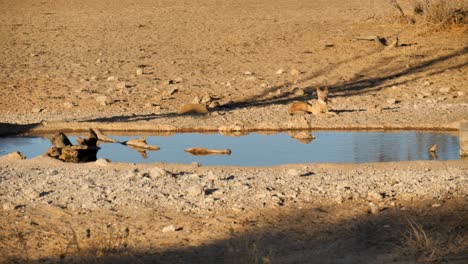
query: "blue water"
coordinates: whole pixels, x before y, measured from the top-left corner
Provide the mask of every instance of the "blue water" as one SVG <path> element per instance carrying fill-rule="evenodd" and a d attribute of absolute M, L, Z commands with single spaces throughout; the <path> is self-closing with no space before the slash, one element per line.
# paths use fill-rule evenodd
<path fill-rule="evenodd" d="M 426 149 L 433 145 L 438 143 L 437 160 L 459 160 L 459 138 L 451 133 L 410 131 L 382 132 L 319 131 L 311 132 L 317 138 L 306 144 L 300 142 L 285 133 L 266 135 L 255 133 L 237 137 L 214 134 L 182 133 L 166 136 L 147 136 L 148 144 L 159 146 L 160 151 L 146 151 L 146 159 L 138 152 L 124 145 L 117 143 L 102 143 L 98 152 L 98 158 L 107 158 L 115 162 L 128 162 L 141 163 L 150 162 L 183 163 L 187 164 L 195 162 L 205 165 L 265 166 L 285 164 L 319 162 L 342 163 L 352 163 L 417 160 L 429 160 L 434 159 Z M 0 139 L 0 156 L 13 151 L 19 151 L 29 158 L 40 155 L 46 151 L 51 145 L 48 139 L 37 137 L 5 137 Z M 232 149 L 232 155 L 197 156 L 184 152 L 184 148 L 199 147 L 218 149 Z M 119 136 L 107 135 L 121 141 L 125 141 L 140 136 Z M 75 143 L 76 137 L 70 136 L 71 141 Z"/>

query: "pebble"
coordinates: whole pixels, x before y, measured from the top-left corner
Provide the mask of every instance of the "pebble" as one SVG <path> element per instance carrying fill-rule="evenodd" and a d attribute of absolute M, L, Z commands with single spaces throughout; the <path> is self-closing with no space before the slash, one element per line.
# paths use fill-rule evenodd
<path fill-rule="evenodd" d="M 125 81 L 124 81 L 117 83 L 116 87 L 119 89 L 123 89 L 127 87 L 127 85 Z"/>
<path fill-rule="evenodd" d="M 444 88 L 440 88 L 439 91 L 439 92 L 443 94 L 450 93 L 451 92 L 451 88 L 449 87 L 442 87 Z"/>
<path fill-rule="evenodd" d="M 216 180 L 219 178 L 213 173 L 214 172 L 210 170 L 207 175 L 207 179 L 210 180 Z"/>
<path fill-rule="evenodd" d="M 369 201 L 376 202 L 383 200 L 383 196 L 379 193 L 375 191 L 373 191 L 368 193 L 367 198 Z"/>
<path fill-rule="evenodd" d="M 196 98 L 195 96 L 191 102 L 195 104 L 199 104 L 201 101 L 201 100 L 197 95 Z"/>
<path fill-rule="evenodd" d="M 101 159 L 97 159 L 95 162 L 96 165 L 101 166 L 107 166 L 110 161 L 110 160 L 103 158 L 99 158 Z"/>
<path fill-rule="evenodd" d="M 112 81 L 116 80 L 115 76 L 109 76 L 107 79 L 107 81 Z"/>
<path fill-rule="evenodd" d="M 458 90 L 457 95 L 461 97 L 465 95 L 465 92 L 461 91 L 459 91 Z"/>
<path fill-rule="evenodd" d="M 111 103 L 112 101 L 109 97 L 104 95 L 99 95 L 101 96 L 97 96 L 95 100 L 98 102 L 102 105 L 107 105 Z"/>
<path fill-rule="evenodd" d="M 6 155 L 1 157 L 2 159 L 11 160 L 24 160 L 25 158 L 25 157 L 21 152 L 15 151 L 16 152 L 12 152 Z"/>
<path fill-rule="evenodd" d="M 303 96 L 305 93 L 303 89 L 298 87 L 295 87 L 292 92 L 293 92 L 294 95 L 299 96 Z"/>
<path fill-rule="evenodd" d="M 292 74 L 290 75 L 296 76 L 301 74 L 301 72 L 300 71 L 296 69 L 292 69 L 290 73 Z"/>
<path fill-rule="evenodd" d="M 174 81 L 175 83 L 179 83 L 183 82 L 183 78 L 177 77 L 179 78 L 175 78 Z"/>
<path fill-rule="evenodd" d="M 255 81 L 256 81 L 257 78 L 254 76 L 249 76 L 245 78 L 245 80 L 250 82 Z"/>
<path fill-rule="evenodd" d="M 210 97 L 212 96 L 206 95 L 201 99 L 201 103 L 204 104 L 206 104 L 210 102 L 211 102 L 212 98 Z"/>
<path fill-rule="evenodd" d="M 149 170 L 149 172 L 150 176 L 154 178 L 164 177 L 168 175 L 169 173 L 165 170 L 161 168 L 157 167 L 154 167 Z"/>
<path fill-rule="evenodd" d="M 4 203 L 2 206 L 3 210 L 8 211 L 8 210 L 12 210 L 14 207 L 12 204 L 8 203 Z"/>
<path fill-rule="evenodd" d="M 300 176 L 300 172 L 298 170 L 294 169 L 289 169 L 287 172 L 287 173 L 289 176 L 293 176 L 297 177 L 295 176 Z"/>
<path fill-rule="evenodd" d="M 244 74 L 245 75 L 253 75 L 254 73 L 249 71 L 245 71 Z"/>
<path fill-rule="evenodd" d="M 397 100 L 393 98 L 392 99 L 388 99 L 387 102 L 389 104 L 396 104 L 397 102 Z"/>
<path fill-rule="evenodd" d="M 380 212 L 379 207 L 375 204 L 372 202 L 370 202 L 369 205 L 369 209 L 370 213 L 374 215 L 378 215 Z"/>
<path fill-rule="evenodd" d="M 142 67 L 138 67 L 136 71 L 136 75 L 139 76 L 144 74 L 144 68 Z"/>
<path fill-rule="evenodd" d="M 69 102 L 64 102 L 63 105 L 65 108 L 69 108 L 68 109 L 73 107 L 74 106 L 73 103 Z"/>
<path fill-rule="evenodd" d="M 170 225 L 165 227 L 162 229 L 163 234 L 164 233 L 168 232 L 172 232 L 176 231 L 176 229 L 174 225 Z"/>
<path fill-rule="evenodd" d="M 176 93 L 177 91 L 178 93 L 178 88 L 174 87 L 169 89 L 168 88 L 167 93 L 168 95 L 172 95 Z"/>
<path fill-rule="evenodd" d="M 277 72 L 275 73 L 279 75 L 284 73 L 286 71 L 284 69 L 280 69 L 276 71 Z"/>
<path fill-rule="evenodd" d="M 203 193 L 203 189 L 200 185 L 196 184 L 198 185 L 193 185 L 188 188 L 187 189 L 187 194 L 189 197 L 193 197 L 201 195 Z"/>
<path fill-rule="evenodd" d="M 31 112 L 34 113 L 39 113 L 43 111 L 43 109 L 39 108 L 32 108 Z"/>
<path fill-rule="evenodd" d="M 173 80 L 167 80 L 163 82 L 164 84 L 169 85 L 173 84 L 176 82 Z"/>

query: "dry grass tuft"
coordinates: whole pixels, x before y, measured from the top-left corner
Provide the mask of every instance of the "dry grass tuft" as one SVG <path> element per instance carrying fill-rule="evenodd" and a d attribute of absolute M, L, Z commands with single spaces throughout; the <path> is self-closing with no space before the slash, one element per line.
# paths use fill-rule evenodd
<path fill-rule="evenodd" d="M 397 13 L 397 19 L 401 22 L 409 22 L 427 25 L 436 29 L 449 29 L 453 27 L 458 27 L 468 25 L 468 0 L 411 0 L 405 7 L 396 0 L 386 0 L 393 8 Z M 407 11 L 405 13 L 405 9 L 411 9 L 411 12 Z"/>
<path fill-rule="evenodd" d="M 425 261 L 432 261 L 436 260 L 439 256 L 439 246 L 437 242 L 431 237 L 428 234 L 421 225 L 412 220 L 407 219 L 408 225 L 408 231 L 405 237 L 405 245 L 408 246 L 411 251 L 415 252 L 420 255 L 420 260 Z"/>

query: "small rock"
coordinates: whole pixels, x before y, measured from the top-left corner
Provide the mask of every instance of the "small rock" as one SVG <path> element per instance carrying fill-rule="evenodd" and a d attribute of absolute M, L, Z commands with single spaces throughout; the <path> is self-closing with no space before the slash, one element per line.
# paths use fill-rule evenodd
<path fill-rule="evenodd" d="M 370 105 L 368 108 L 367 106 L 367 111 L 371 113 L 381 113 L 383 109 L 382 108 L 381 106 L 374 104 Z"/>
<path fill-rule="evenodd" d="M 168 88 L 167 93 L 168 95 L 172 95 L 176 93 L 177 91 L 178 93 L 178 88 L 174 87 L 169 89 Z"/>
<path fill-rule="evenodd" d="M 187 194 L 189 197 L 193 197 L 201 195 L 203 192 L 203 188 L 199 185 L 194 185 L 188 188 L 187 189 Z"/>
<path fill-rule="evenodd" d="M 368 193 L 367 198 L 368 200 L 374 202 L 378 202 L 382 200 L 383 200 L 383 196 L 379 193 L 375 191 L 373 191 Z"/>
<path fill-rule="evenodd" d="M 16 152 L 12 152 L 0 158 L 3 158 L 1 159 L 12 160 L 24 160 L 25 158 L 25 156 L 21 153 L 17 151 Z"/>
<path fill-rule="evenodd" d="M 92 76 L 91 78 L 90 76 L 90 81 L 96 81 L 97 80 L 97 76 Z"/>
<path fill-rule="evenodd" d="M 388 104 L 396 104 L 397 102 L 397 100 L 393 98 L 389 99 L 387 101 Z"/>
<path fill-rule="evenodd" d="M 149 170 L 149 172 L 150 176 L 154 178 L 164 177 L 168 175 L 169 173 L 165 170 L 161 168 L 157 167 L 154 167 Z"/>
<path fill-rule="evenodd" d="M 183 79 L 179 77 L 177 78 L 175 78 L 174 81 L 176 83 L 182 83 L 183 81 Z"/>
<path fill-rule="evenodd" d="M 296 69 L 293 69 L 290 71 L 291 75 L 296 76 L 301 74 L 301 72 L 300 71 Z"/>
<path fill-rule="evenodd" d="M 101 59 L 97 59 L 96 62 L 97 63 L 101 63 Z"/>
<path fill-rule="evenodd" d="M 198 104 L 202 101 L 201 100 L 197 95 L 196 97 L 194 97 L 192 101 L 191 102 L 191 103 Z"/>
<path fill-rule="evenodd" d="M 244 74 L 245 75 L 253 75 L 254 73 L 249 71 L 245 71 Z"/>
<path fill-rule="evenodd" d="M 336 197 L 335 198 L 334 200 L 336 204 L 342 204 L 344 202 L 344 198 L 340 195 Z"/>
<path fill-rule="evenodd" d="M 207 179 L 210 180 L 216 180 L 219 178 L 210 170 L 207 175 Z"/>
<path fill-rule="evenodd" d="M 136 75 L 139 76 L 144 74 L 144 68 L 142 67 L 138 67 L 136 71 Z"/>
<path fill-rule="evenodd" d="M 439 91 L 440 93 L 445 94 L 449 93 L 451 92 L 451 88 L 449 87 L 442 87 L 444 88 L 440 88 Z"/>
<path fill-rule="evenodd" d="M 14 206 L 10 203 L 4 203 L 2 206 L 3 210 L 7 211 L 10 210 L 14 209 Z"/>
<path fill-rule="evenodd" d="M 173 80 L 167 80 L 163 82 L 165 83 L 163 84 L 170 85 L 175 83 L 175 81 Z"/>
<path fill-rule="evenodd" d="M 209 104 L 210 109 L 211 108 L 219 107 L 220 105 L 220 103 L 216 101 L 212 102 Z"/>
<path fill-rule="evenodd" d="M 279 75 L 284 73 L 286 71 L 284 69 L 280 69 L 276 71 L 277 72 L 275 73 Z"/>
<path fill-rule="evenodd" d="M 69 109 L 73 107 L 74 106 L 73 103 L 69 102 L 64 102 L 63 105 L 64 107 Z"/>
<path fill-rule="evenodd" d="M 300 173 L 295 169 L 289 169 L 287 172 L 288 175 L 291 176 L 300 176 Z"/>
<path fill-rule="evenodd" d="M 292 92 L 293 92 L 294 95 L 299 96 L 303 96 L 305 93 L 303 89 L 298 87 L 295 87 Z"/>
<path fill-rule="evenodd" d="M 31 199 L 35 199 L 39 197 L 39 193 L 34 190 L 30 188 L 29 189 L 25 189 L 23 192 L 27 197 Z"/>
<path fill-rule="evenodd" d="M 465 95 L 465 92 L 461 91 L 458 91 L 457 94 L 460 98 L 461 97 Z"/>
<path fill-rule="evenodd" d="M 115 81 L 116 80 L 115 76 L 109 76 L 107 79 L 107 81 Z"/>
<path fill-rule="evenodd" d="M 162 229 L 163 234 L 164 233 L 168 232 L 172 232 L 176 231 L 176 229 L 174 225 L 170 225 L 165 227 Z"/>
<path fill-rule="evenodd" d="M 211 102 L 212 98 L 208 95 L 206 95 L 201 99 L 201 103 L 204 104 L 206 104 L 210 102 Z"/>
<path fill-rule="evenodd" d="M 380 212 L 379 207 L 375 204 L 371 202 L 369 204 L 369 212 L 374 215 L 378 215 Z"/>
<path fill-rule="evenodd" d="M 43 111 L 43 109 L 39 108 L 32 108 L 31 112 L 34 113 L 39 113 Z"/>
<path fill-rule="evenodd" d="M 107 166 L 110 162 L 110 160 L 103 158 L 99 158 L 101 159 L 97 159 L 95 162 L 96 165 L 101 166 Z"/>
<path fill-rule="evenodd" d="M 421 94 L 427 97 L 429 97 L 433 95 L 434 94 L 430 91 L 424 91 L 420 93 L 423 93 Z"/>
<path fill-rule="evenodd" d="M 99 95 L 101 96 L 98 96 L 94 99 L 102 105 L 107 105 L 111 103 L 112 101 L 109 97 L 104 95 Z"/>
<path fill-rule="evenodd" d="M 201 167 L 201 164 L 197 162 L 192 162 L 191 165 L 193 167 Z"/>
<path fill-rule="evenodd" d="M 125 89 L 127 86 L 126 82 L 124 81 L 117 83 L 116 87 L 119 89 Z"/>
<path fill-rule="evenodd" d="M 431 205 L 433 208 L 437 208 L 443 206 L 439 203 L 435 203 Z"/>
<path fill-rule="evenodd" d="M 257 78 L 254 76 L 249 76 L 245 78 L 245 80 L 251 82 L 256 81 Z"/>

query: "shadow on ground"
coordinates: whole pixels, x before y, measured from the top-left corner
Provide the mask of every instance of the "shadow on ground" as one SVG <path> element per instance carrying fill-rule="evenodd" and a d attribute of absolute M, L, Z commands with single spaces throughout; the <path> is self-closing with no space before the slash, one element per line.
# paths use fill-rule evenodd
<path fill-rule="evenodd" d="M 28 124 L 24 125 L 20 124 L 0 123 L 0 136 L 12 136 L 28 132 L 30 130 L 40 125 L 40 123 Z"/>
<path fill-rule="evenodd" d="M 390 63 L 393 61 L 398 61 L 399 56 L 387 56 L 383 55 L 378 61 L 357 73 L 355 78 L 344 81 L 338 81 L 335 83 L 327 83 L 330 90 L 330 97 L 345 97 L 379 91 L 392 86 L 407 85 L 412 83 L 424 77 L 437 75 L 448 70 L 455 70 L 464 68 L 468 65 L 467 61 L 460 60 L 459 58 L 468 54 L 468 46 L 441 56 L 430 59 L 425 59 L 428 55 L 417 56 L 413 54 L 416 58 L 410 62 L 414 64 L 410 66 L 401 65 L 403 63 Z M 230 111 L 236 109 L 252 107 L 260 107 L 272 105 L 283 105 L 291 103 L 294 101 L 304 101 L 316 98 L 315 91 L 315 87 L 305 87 L 305 95 L 298 97 L 293 95 L 289 92 L 284 92 L 280 95 L 276 96 L 268 96 L 278 90 L 287 91 L 293 84 L 291 81 L 284 84 L 272 87 L 261 93 L 241 101 L 233 102 L 224 105 L 216 110 L 221 111 Z M 125 122 L 146 120 L 150 120 L 160 118 L 169 118 L 179 116 L 177 113 L 168 113 L 166 114 L 153 114 L 139 115 L 117 116 L 87 120 L 84 122 Z M 359 60 L 377 53 L 381 51 L 373 51 L 362 56 L 358 56 L 329 65 L 298 80 L 294 85 L 300 85 L 325 75 L 341 65 L 345 65 L 355 60 Z"/>
<path fill-rule="evenodd" d="M 20 258 L 10 259 L 10 263 L 218 263 L 413 263 L 417 262 L 446 263 L 466 263 L 468 259 L 468 213 L 466 205 L 432 207 L 428 205 L 414 208 L 394 207 L 383 210 L 377 216 L 367 212 L 367 205 L 347 206 L 323 207 L 297 210 L 292 212 L 277 210 L 272 215 L 259 213 L 253 216 L 238 219 L 243 228 L 242 232 L 231 230 L 230 239 L 209 242 L 199 247 L 164 249 L 135 249 L 130 246 L 109 249 L 103 256 L 96 256 L 95 251 L 64 255 L 54 258 L 48 258 L 32 261 Z"/>

